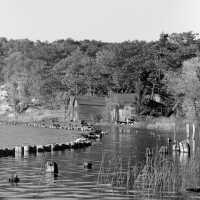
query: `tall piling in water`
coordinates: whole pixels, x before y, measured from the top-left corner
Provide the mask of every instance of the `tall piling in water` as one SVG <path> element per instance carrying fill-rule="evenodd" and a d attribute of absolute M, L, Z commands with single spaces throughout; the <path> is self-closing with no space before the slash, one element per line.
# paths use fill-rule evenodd
<path fill-rule="evenodd" d="M 189 123 L 186 123 L 186 138 L 189 139 L 190 135 L 190 127 Z"/>
<path fill-rule="evenodd" d="M 176 140 L 176 123 L 174 123 L 174 134 L 173 141 L 175 144 Z"/>
<path fill-rule="evenodd" d="M 192 137 L 193 141 L 195 138 L 195 134 L 196 128 L 194 123 L 193 122 L 192 129 Z"/>

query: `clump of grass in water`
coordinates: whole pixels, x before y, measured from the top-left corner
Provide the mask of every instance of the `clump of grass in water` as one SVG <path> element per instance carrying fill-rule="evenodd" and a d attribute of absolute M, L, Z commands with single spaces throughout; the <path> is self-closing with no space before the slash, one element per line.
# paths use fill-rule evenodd
<path fill-rule="evenodd" d="M 175 193 L 183 191 L 187 188 L 194 188 L 200 186 L 200 177 L 199 179 L 200 171 L 200 153 L 198 152 L 192 157 L 187 160 L 187 163 L 181 163 L 179 159 L 181 155 L 176 155 L 178 159 L 174 159 L 165 155 L 157 153 L 152 157 L 147 156 L 146 161 L 143 165 L 139 164 L 131 165 L 130 159 L 125 163 L 121 156 L 117 155 L 111 157 L 113 158 L 109 161 L 109 159 L 104 155 L 103 155 L 99 172 L 98 179 L 98 184 L 108 184 L 114 188 L 124 189 L 127 193 L 131 190 L 136 191 L 147 192 L 147 194 L 152 194 Z"/>
<path fill-rule="evenodd" d="M 192 156 L 189 161 L 183 164 L 181 168 L 182 172 L 182 190 L 184 190 L 186 188 L 200 188 L 200 149 L 198 148 L 195 154 L 195 155 Z"/>
<path fill-rule="evenodd" d="M 131 162 L 130 158 L 127 162 L 127 163 L 124 161 L 120 155 L 117 155 L 113 156 L 110 158 L 104 154 L 103 154 L 100 166 L 97 183 L 100 184 L 106 184 L 110 185 L 114 188 L 123 188 L 127 190 L 127 191 L 132 188 L 131 187 L 133 184 L 133 182 L 131 181 L 135 180 L 139 173 L 139 166 L 131 166 Z"/>
<path fill-rule="evenodd" d="M 146 191 L 149 192 L 159 193 L 160 192 L 178 192 L 179 185 L 181 184 L 181 176 L 178 165 L 177 164 L 175 160 L 169 159 L 164 155 L 156 154 L 157 155 L 153 158 L 147 158 L 145 165 L 143 169 L 144 177 L 143 184 L 141 189 Z"/>

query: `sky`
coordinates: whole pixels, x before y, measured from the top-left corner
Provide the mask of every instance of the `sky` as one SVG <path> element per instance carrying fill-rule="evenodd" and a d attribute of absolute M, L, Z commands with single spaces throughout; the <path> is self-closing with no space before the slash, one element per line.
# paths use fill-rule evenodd
<path fill-rule="evenodd" d="M 200 33 L 200 0 L 0 0 L 0 37 L 5 37 L 9 39 L 25 39 L 47 41 L 54 41 L 54 40 L 71 38 L 75 40 L 82 40 L 86 39 L 93 40 L 98 40 L 106 42 L 120 42 L 130 40 L 144 40 L 149 41 L 159 39 L 159 35 L 163 32 L 167 33 L 192 31 L 196 33 Z"/>

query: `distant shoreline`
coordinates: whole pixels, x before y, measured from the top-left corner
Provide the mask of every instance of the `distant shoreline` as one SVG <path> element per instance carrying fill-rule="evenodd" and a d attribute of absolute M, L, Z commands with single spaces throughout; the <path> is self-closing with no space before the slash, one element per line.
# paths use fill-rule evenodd
<path fill-rule="evenodd" d="M 158 117 L 160 118 L 155 118 L 143 120 L 139 120 L 135 122 L 134 121 L 134 125 L 123 125 L 111 123 L 106 123 L 104 122 L 95 124 L 100 125 L 107 126 L 105 125 L 116 126 L 121 126 L 133 128 L 139 129 L 150 130 L 160 131 L 169 132 L 175 132 L 173 131 L 180 132 L 185 132 L 186 128 L 185 127 L 186 123 L 189 123 L 188 120 L 184 119 L 178 119 L 174 117 L 169 118 L 165 117 Z M 196 122 L 192 122 L 190 121 L 191 124 Z"/>
<path fill-rule="evenodd" d="M 169 118 L 165 117 L 161 117 L 157 118 L 149 118 L 142 120 L 142 119 L 137 121 L 132 125 L 122 125 L 109 122 L 97 122 L 89 123 L 96 126 L 124 126 L 132 128 L 142 129 L 149 130 L 153 130 L 162 131 L 173 132 L 176 130 L 181 131 L 185 131 L 185 125 L 188 121 L 185 119 L 178 119 L 174 117 Z M 58 126 L 69 126 L 73 125 L 73 127 L 79 127 L 81 123 L 76 122 L 72 122 L 61 120 L 54 121 L 54 120 L 50 118 L 48 119 L 36 120 L 30 121 L 16 120 L 0 120 L 0 124 L 9 125 L 16 125 L 16 124 L 20 125 L 36 127 L 43 127 L 48 126 L 45 128 L 52 128 L 51 126 L 54 124 L 58 124 Z"/>

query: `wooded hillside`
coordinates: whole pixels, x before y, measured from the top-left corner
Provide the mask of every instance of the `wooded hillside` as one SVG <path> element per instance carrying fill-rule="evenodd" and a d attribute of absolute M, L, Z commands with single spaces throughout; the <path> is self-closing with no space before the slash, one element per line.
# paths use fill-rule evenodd
<path fill-rule="evenodd" d="M 191 116 L 198 115 L 200 87 L 200 69 L 199 58 L 200 40 L 197 33 L 189 32 L 184 33 L 174 33 L 170 35 L 162 33 L 157 41 L 148 42 L 142 41 L 127 41 L 120 43 L 106 43 L 98 41 L 75 41 L 72 39 L 58 40 L 51 43 L 38 41 L 34 42 L 27 39 L 23 40 L 9 40 L 5 38 L 0 38 L 0 78 L 1 84 L 6 84 L 8 90 L 10 103 L 16 110 L 21 111 L 20 105 L 28 105 L 33 103 L 33 98 L 39 104 L 54 108 L 65 104 L 70 95 L 88 95 L 106 96 L 115 93 L 135 93 L 137 96 L 138 113 L 145 113 L 146 105 L 151 109 L 151 105 L 145 103 L 146 97 L 153 98 L 154 94 L 159 94 L 168 109 L 167 113 L 175 111 L 179 115 L 186 116 L 189 112 Z M 150 111 L 147 115 L 151 115 Z"/>

